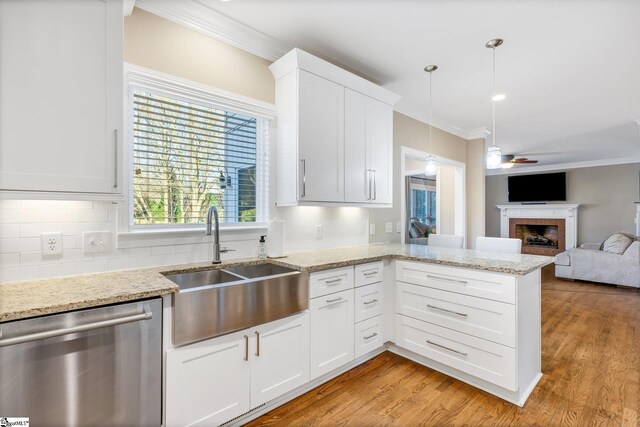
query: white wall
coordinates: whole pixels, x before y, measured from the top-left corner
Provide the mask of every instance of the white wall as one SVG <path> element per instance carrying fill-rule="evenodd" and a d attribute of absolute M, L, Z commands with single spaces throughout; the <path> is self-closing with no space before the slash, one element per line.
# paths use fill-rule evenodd
<path fill-rule="evenodd" d="M 437 214 L 439 218 L 439 224 L 440 228 L 437 231 L 438 234 L 455 234 L 455 218 L 456 208 L 455 201 L 456 197 L 455 190 L 455 178 L 456 172 L 454 168 L 445 166 L 438 166 L 437 188 L 438 190 L 437 196 L 440 206 L 437 206 Z"/>

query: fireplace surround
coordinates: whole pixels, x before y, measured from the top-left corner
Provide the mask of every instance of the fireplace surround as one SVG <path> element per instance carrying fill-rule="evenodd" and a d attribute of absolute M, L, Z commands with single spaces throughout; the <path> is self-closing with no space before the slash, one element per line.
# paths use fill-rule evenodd
<path fill-rule="evenodd" d="M 496 206 L 500 209 L 500 237 L 518 237 L 516 229 L 511 230 L 512 224 L 539 226 L 546 225 L 550 226 L 557 225 L 557 232 L 558 248 L 542 246 L 543 239 L 537 239 L 538 245 L 527 245 L 524 240 L 522 253 L 532 253 L 544 255 L 554 255 L 560 252 L 577 246 L 578 204 L 550 204 L 522 205 L 518 204 L 500 205 Z M 526 234 L 521 230 L 521 238 L 541 236 L 549 239 L 554 237 L 553 231 L 532 227 Z M 562 220 L 562 222 L 550 222 L 553 220 Z M 542 249 L 532 251 L 530 249 Z"/>

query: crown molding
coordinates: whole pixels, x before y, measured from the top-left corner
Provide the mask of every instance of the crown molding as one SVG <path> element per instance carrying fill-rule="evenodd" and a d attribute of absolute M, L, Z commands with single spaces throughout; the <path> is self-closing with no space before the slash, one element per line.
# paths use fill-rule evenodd
<path fill-rule="evenodd" d="M 293 48 L 278 40 L 233 19 L 219 12 L 196 0 L 165 1 L 153 0 L 137 0 L 134 6 L 183 26 L 190 28 L 201 33 L 270 61 L 275 61 Z"/>
<path fill-rule="evenodd" d="M 428 125 L 429 121 L 424 117 L 425 115 L 423 111 L 407 101 L 401 99 L 394 105 L 394 111 L 402 114 Z M 447 122 L 435 119 L 436 120 L 432 120 L 432 126 L 446 132 L 467 140 L 475 138 L 470 138 L 470 131 L 467 130 L 454 125 Z"/>
<path fill-rule="evenodd" d="M 504 175 L 510 175 L 523 174 L 537 172 L 557 171 L 559 170 L 583 168 L 603 166 L 621 165 L 624 164 L 640 163 L 640 156 L 631 156 L 627 157 L 604 159 L 598 159 L 585 161 L 533 166 L 515 167 L 507 169 L 491 170 L 485 170 L 485 176 Z"/>
<path fill-rule="evenodd" d="M 466 138 L 470 140 L 477 139 L 486 139 L 493 133 L 486 127 L 481 127 L 483 128 L 478 128 L 470 130 L 468 133 L 468 138 Z"/>

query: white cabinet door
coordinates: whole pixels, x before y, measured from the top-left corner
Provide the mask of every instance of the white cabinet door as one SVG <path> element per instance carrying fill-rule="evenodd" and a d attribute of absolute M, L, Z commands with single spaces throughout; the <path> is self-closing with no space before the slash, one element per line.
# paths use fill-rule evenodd
<path fill-rule="evenodd" d="M 368 167 L 372 172 L 373 185 L 371 203 L 376 204 L 392 204 L 392 172 L 393 138 L 392 132 L 393 112 L 392 107 L 369 97 L 367 105 L 367 161 Z"/>
<path fill-rule="evenodd" d="M 216 426 L 250 410 L 250 385 L 249 338 L 247 330 L 176 349 L 167 352 L 166 361 L 166 426 L 171 427 L 199 425 L 204 426 Z"/>
<path fill-rule="evenodd" d="M 58 0 L 54 1 L 1 1 L 0 7 L 0 190 L 53 191 L 95 193 L 114 193 L 120 190 L 116 175 L 122 171 L 117 158 L 122 154 L 119 147 L 122 128 L 122 0 Z"/>
<path fill-rule="evenodd" d="M 251 407 L 253 408 L 262 404 L 308 382 L 309 378 L 309 311 L 300 314 L 266 324 L 252 329 L 251 348 Z"/>
<path fill-rule="evenodd" d="M 359 93 L 349 89 L 345 89 L 345 201 L 349 202 L 364 203 L 368 203 L 372 196 L 372 190 L 371 181 L 372 175 L 367 163 L 367 103 L 368 97 Z"/>
<path fill-rule="evenodd" d="M 311 341 L 311 380 L 316 378 L 354 360 L 354 289 L 348 290 L 315 298 L 310 301 Z"/>
<path fill-rule="evenodd" d="M 392 150 L 393 146 L 392 125 L 392 117 L 393 111 L 391 106 L 349 89 L 345 89 L 345 202 L 383 204 L 392 204 Z"/>
<path fill-rule="evenodd" d="M 298 94 L 298 152 L 299 160 L 298 171 L 300 195 L 299 200 L 304 201 L 327 202 L 344 202 L 344 87 L 328 80 L 299 69 Z"/>

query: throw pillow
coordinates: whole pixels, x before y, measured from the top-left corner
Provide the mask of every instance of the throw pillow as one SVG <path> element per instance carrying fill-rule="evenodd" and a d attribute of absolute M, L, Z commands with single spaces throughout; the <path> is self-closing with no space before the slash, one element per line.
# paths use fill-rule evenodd
<path fill-rule="evenodd" d="M 633 239 L 626 235 L 622 233 L 615 233 L 610 236 L 602 243 L 601 248 L 602 251 L 618 254 L 623 254 L 628 247 L 633 243 Z"/>

